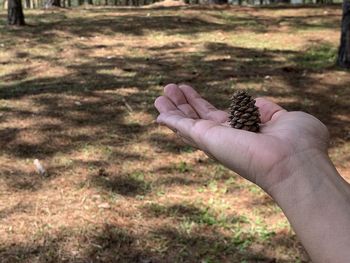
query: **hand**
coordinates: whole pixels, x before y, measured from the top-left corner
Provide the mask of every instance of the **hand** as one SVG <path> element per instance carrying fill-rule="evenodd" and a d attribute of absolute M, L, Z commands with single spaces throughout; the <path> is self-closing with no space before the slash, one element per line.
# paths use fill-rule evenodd
<path fill-rule="evenodd" d="M 228 113 L 217 109 L 203 98 L 190 86 L 170 84 L 164 88 L 164 95 L 157 98 L 154 105 L 160 113 L 156 122 L 165 125 L 174 131 L 187 143 L 207 153 L 232 170 L 249 180 L 257 184 L 267 192 L 271 194 L 272 189 L 287 179 L 305 158 L 306 155 L 310 156 L 327 154 L 329 137 L 327 128 L 316 118 L 303 112 L 288 112 L 278 105 L 264 98 L 256 98 L 256 105 L 259 109 L 262 123 L 259 133 L 255 133 L 231 128 L 228 122 Z"/>

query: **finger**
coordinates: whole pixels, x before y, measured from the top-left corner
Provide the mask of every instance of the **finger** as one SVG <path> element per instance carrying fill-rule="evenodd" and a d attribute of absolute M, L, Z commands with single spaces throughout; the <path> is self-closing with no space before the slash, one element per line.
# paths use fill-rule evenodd
<path fill-rule="evenodd" d="M 216 122 L 208 120 L 204 120 L 200 119 L 195 120 L 171 113 L 163 113 L 158 116 L 157 121 L 165 125 L 169 128 L 176 131 L 176 133 L 187 140 L 193 142 L 190 144 L 196 145 L 195 147 L 200 149 L 206 151 L 207 139 L 203 137 L 208 131 L 217 126 L 221 126 L 216 123 Z M 219 138 L 215 138 L 215 140 Z"/>
<path fill-rule="evenodd" d="M 179 87 L 182 91 L 188 102 L 198 114 L 201 118 L 218 122 L 222 123 L 223 122 L 227 121 L 228 115 L 226 112 L 219 110 L 216 108 L 211 104 L 200 96 L 193 88 L 187 85 L 180 85 Z"/>
<path fill-rule="evenodd" d="M 160 114 L 157 119 L 157 122 L 165 125 L 172 130 L 178 132 L 182 135 L 188 138 L 191 138 L 190 133 L 191 130 L 195 122 L 195 120 L 186 117 L 181 115 L 182 114 L 177 114 L 165 112 Z"/>
<path fill-rule="evenodd" d="M 170 116 L 176 115 L 176 112 L 175 114 L 173 110 L 170 114 L 168 113 L 160 113 L 162 114 L 158 116 L 157 121 L 159 123 L 165 125 L 170 129 L 177 135 L 187 144 L 188 144 L 193 147 L 198 148 L 198 147 L 195 143 L 188 135 L 188 133 L 189 129 L 183 130 L 185 129 L 181 129 L 181 131 L 177 130 L 179 129 L 179 126 L 174 123 L 176 122 L 170 122 Z M 186 118 L 180 114 L 179 114 L 177 118 L 179 120 L 182 118 Z M 192 122 L 188 122 L 190 123 L 191 126 L 192 124 Z M 172 118 L 172 119 L 176 120 L 173 118 Z"/>
<path fill-rule="evenodd" d="M 197 113 L 195 111 L 189 104 L 182 104 L 184 105 L 179 105 L 177 106 L 180 111 L 184 113 L 187 117 L 194 119 L 198 119 L 199 117 Z"/>
<path fill-rule="evenodd" d="M 164 89 L 165 96 L 167 96 L 173 103 L 180 110 L 187 116 L 191 118 L 197 119 L 199 117 L 197 113 L 187 101 L 185 96 L 182 91 L 176 84 L 168 84 Z"/>
<path fill-rule="evenodd" d="M 156 108 L 160 113 L 172 111 L 177 110 L 176 106 L 165 96 L 159 96 L 155 101 L 154 105 Z"/>
<path fill-rule="evenodd" d="M 176 84 L 169 84 L 165 86 L 164 91 L 165 95 L 176 105 L 186 104 L 187 102 L 187 101 L 184 95 Z"/>
<path fill-rule="evenodd" d="M 285 109 L 271 101 L 264 98 L 257 98 L 256 101 L 255 105 L 259 108 L 261 122 L 264 123 L 268 122 L 269 121 L 278 115 L 278 113 L 286 111 Z"/>

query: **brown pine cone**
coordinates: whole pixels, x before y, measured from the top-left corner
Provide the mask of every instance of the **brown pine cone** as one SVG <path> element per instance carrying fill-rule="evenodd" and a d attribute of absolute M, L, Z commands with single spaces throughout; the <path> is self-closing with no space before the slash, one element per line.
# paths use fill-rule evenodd
<path fill-rule="evenodd" d="M 248 131 L 255 132 L 259 132 L 259 125 L 261 122 L 258 107 L 255 106 L 255 101 L 247 92 L 243 91 L 236 91 L 231 98 L 230 113 L 229 119 L 231 127 Z"/>

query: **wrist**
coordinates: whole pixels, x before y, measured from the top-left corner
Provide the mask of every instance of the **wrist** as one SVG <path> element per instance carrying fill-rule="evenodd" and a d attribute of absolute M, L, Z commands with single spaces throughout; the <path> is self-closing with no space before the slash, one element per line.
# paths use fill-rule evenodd
<path fill-rule="evenodd" d="M 325 190 L 324 188 L 334 185 L 334 187 L 341 187 L 340 185 L 344 184 L 344 180 L 338 174 L 327 153 L 317 150 L 308 150 L 287 159 L 284 164 L 281 164 L 279 168 L 274 169 L 274 175 L 269 175 L 275 178 L 273 185 L 266 191 L 274 198 L 274 200 L 279 204 L 286 207 L 295 206 L 299 203 L 309 199 L 317 198 L 318 193 Z M 323 196 L 326 193 L 322 193 Z"/>

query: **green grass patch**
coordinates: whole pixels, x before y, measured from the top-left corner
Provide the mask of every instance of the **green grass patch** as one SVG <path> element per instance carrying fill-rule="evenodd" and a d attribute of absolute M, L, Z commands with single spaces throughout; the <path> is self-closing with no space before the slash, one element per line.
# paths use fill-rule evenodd
<path fill-rule="evenodd" d="M 313 46 L 309 48 L 304 52 L 294 57 L 293 59 L 297 66 L 308 69 L 316 70 L 325 69 L 329 67 L 334 66 L 336 60 L 337 54 L 337 48 L 332 45 L 327 43 L 323 43 L 323 44 Z"/>

